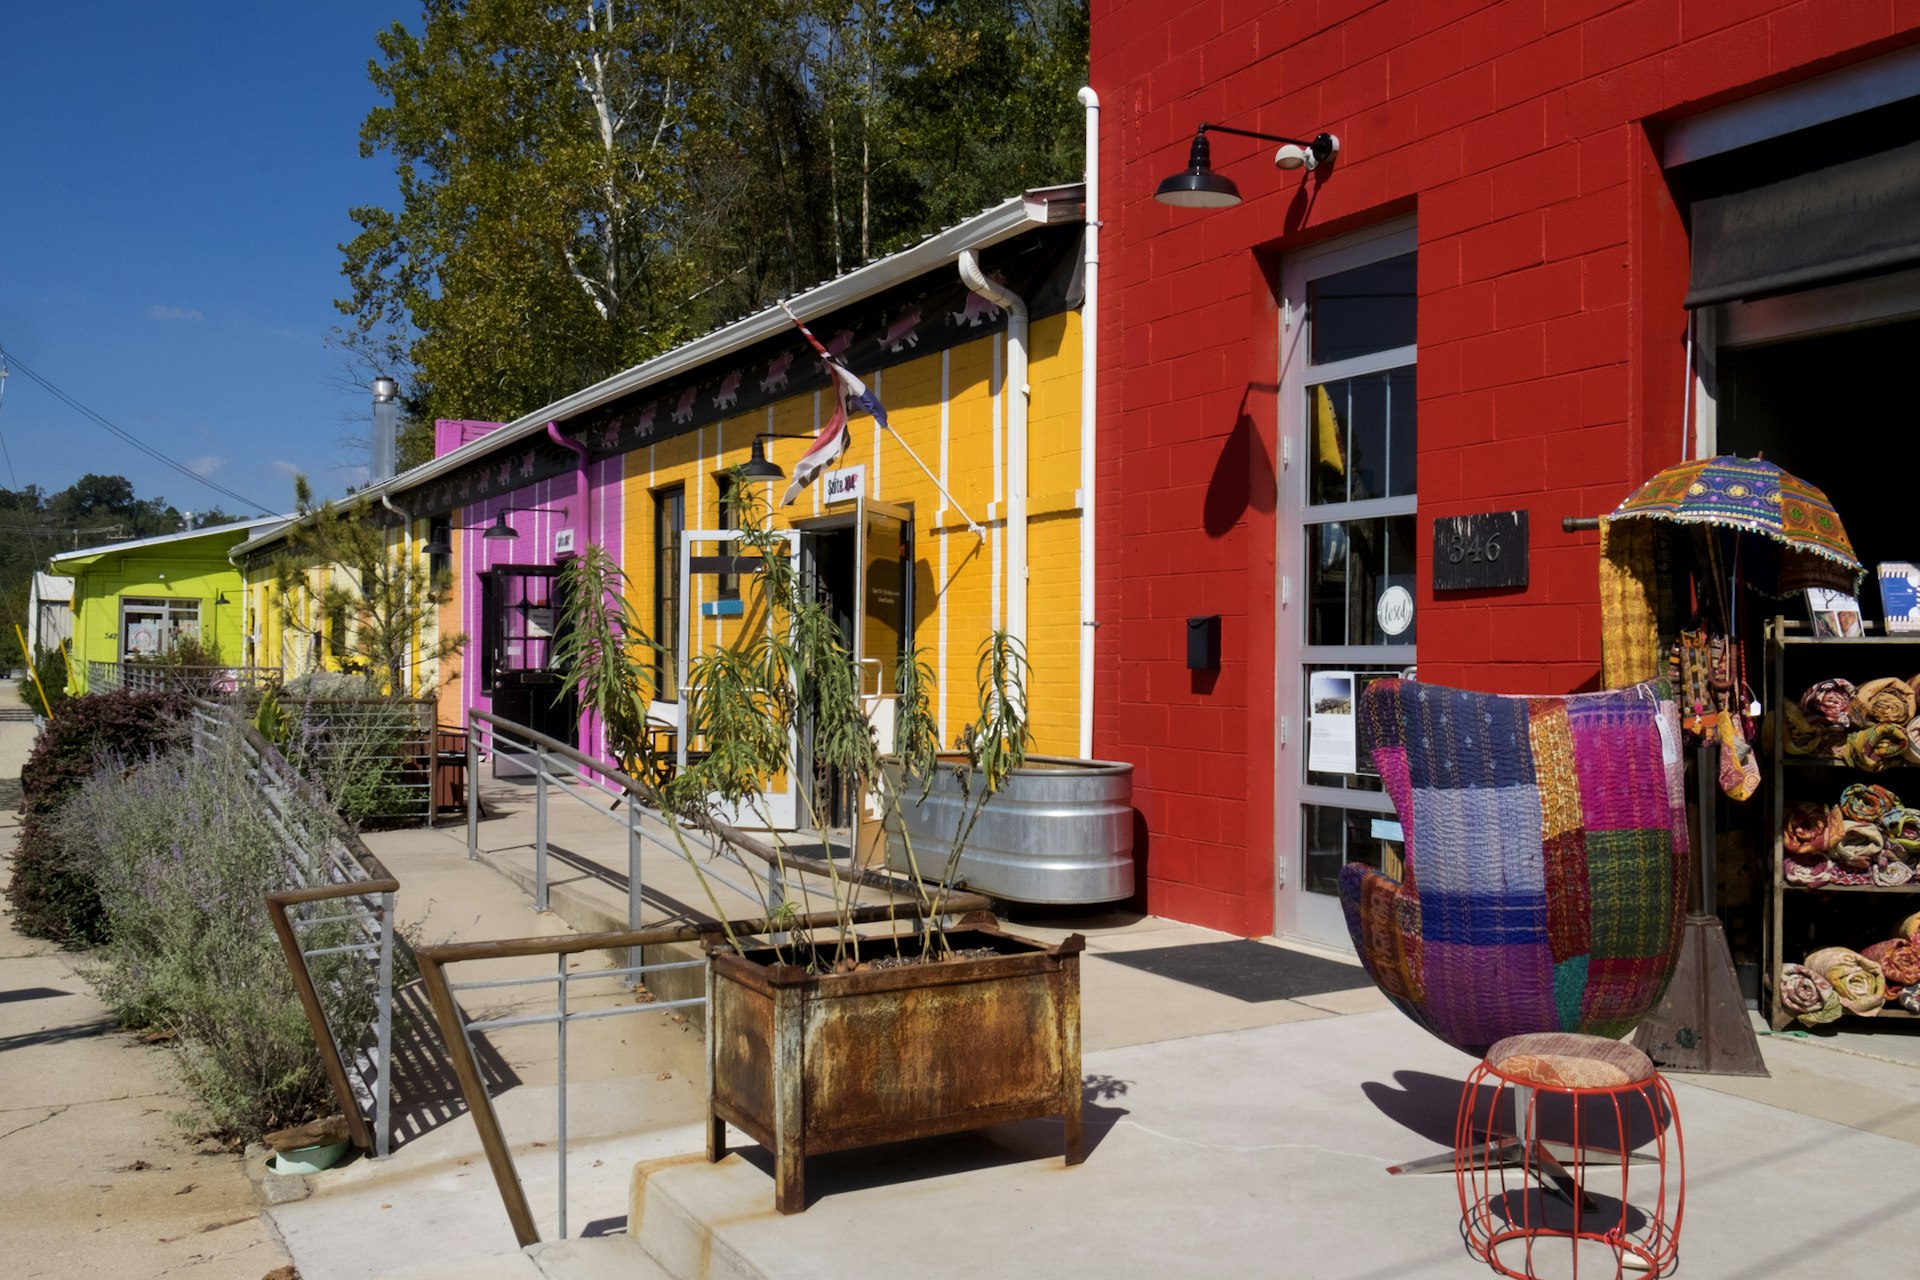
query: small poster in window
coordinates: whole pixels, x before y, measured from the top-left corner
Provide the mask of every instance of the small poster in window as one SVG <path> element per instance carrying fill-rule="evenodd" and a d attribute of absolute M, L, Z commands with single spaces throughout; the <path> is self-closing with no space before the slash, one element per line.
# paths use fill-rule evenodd
<path fill-rule="evenodd" d="M 1309 772 L 1353 775 L 1357 770 L 1354 673 L 1350 671 L 1317 671 L 1309 675 Z"/>
<path fill-rule="evenodd" d="M 1844 592 L 1821 588 L 1808 588 L 1806 594 L 1813 632 L 1816 637 L 1840 638 L 1861 636 L 1863 632 L 1860 610 L 1856 598 Z"/>
<path fill-rule="evenodd" d="M 1920 632 L 1920 568 L 1909 562 L 1882 562 L 1877 568 L 1881 600 L 1886 631 L 1890 634 Z"/>

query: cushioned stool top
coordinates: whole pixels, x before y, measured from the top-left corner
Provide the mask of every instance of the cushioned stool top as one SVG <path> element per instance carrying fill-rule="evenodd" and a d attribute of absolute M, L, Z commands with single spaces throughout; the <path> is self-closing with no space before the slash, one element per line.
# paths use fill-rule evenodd
<path fill-rule="evenodd" d="M 1495 1043 L 1486 1054 L 1486 1061 L 1495 1071 L 1517 1081 L 1541 1086 L 1578 1089 L 1617 1087 L 1651 1079 L 1655 1072 L 1653 1063 L 1642 1051 L 1623 1041 L 1575 1033 L 1552 1032 L 1512 1036 Z"/>

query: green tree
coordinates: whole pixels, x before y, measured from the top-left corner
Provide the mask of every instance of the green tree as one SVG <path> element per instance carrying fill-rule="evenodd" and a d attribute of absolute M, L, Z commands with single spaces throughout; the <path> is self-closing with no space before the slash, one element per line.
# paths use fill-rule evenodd
<path fill-rule="evenodd" d="M 511 419 L 782 296 L 896 250 L 1025 188 L 1072 180 L 1081 172 L 1082 124 L 1074 92 L 1086 77 L 1086 0 L 594 0 L 569 8 L 494 0 L 430 0 L 418 32 L 397 24 L 383 33 L 370 74 L 380 101 L 361 127 L 362 154 L 389 156 L 395 168 L 397 202 L 352 210 L 361 232 L 341 248 L 349 295 L 335 303 L 347 321 L 337 338 L 366 367 L 399 376 L 408 389 L 402 463 L 425 460 L 434 417 Z"/>
<path fill-rule="evenodd" d="M 295 520 L 271 565 L 282 625 L 293 632 L 324 638 L 345 669 L 367 674 L 391 697 L 408 697 L 414 674 L 461 651 L 465 636 L 437 634 L 438 612 L 451 596 L 451 582 L 445 575 L 434 577 L 424 557 L 410 554 L 402 542 L 389 539 L 388 525 L 359 505 L 339 506 L 328 500 L 316 506 L 304 475 L 295 480 Z"/>

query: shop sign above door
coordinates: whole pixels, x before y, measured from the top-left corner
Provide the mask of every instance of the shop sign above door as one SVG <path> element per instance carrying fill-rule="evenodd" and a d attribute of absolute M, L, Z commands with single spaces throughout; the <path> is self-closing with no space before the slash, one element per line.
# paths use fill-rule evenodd
<path fill-rule="evenodd" d="M 865 491 L 865 465 L 858 465 L 826 472 L 823 500 L 828 504 L 857 500 Z"/>
<path fill-rule="evenodd" d="M 1439 518 L 1434 521 L 1433 556 L 1433 586 L 1436 591 L 1528 586 L 1528 513 L 1525 509 Z"/>

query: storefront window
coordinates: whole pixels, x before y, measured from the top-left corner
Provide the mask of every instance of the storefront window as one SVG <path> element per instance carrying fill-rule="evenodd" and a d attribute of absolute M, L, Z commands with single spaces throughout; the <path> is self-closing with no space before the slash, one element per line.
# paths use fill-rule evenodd
<path fill-rule="evenodd" d="M 680 636 L 680 551 L 684 530 L 684 487 L 676 486 L 654 493 L 654 601 L 653 636 L 658 646 L 655 670 L 655 698 L 666 701 L 677 701 L 677 673 Z"/>
<path fill-rule="evenodd" d="M 123 597 L 121 601 L 121 660 L 157 655 L 169 651 L 181 637 L 198 640 L 200 601 L 166 598 L 145 598 Z"/>

